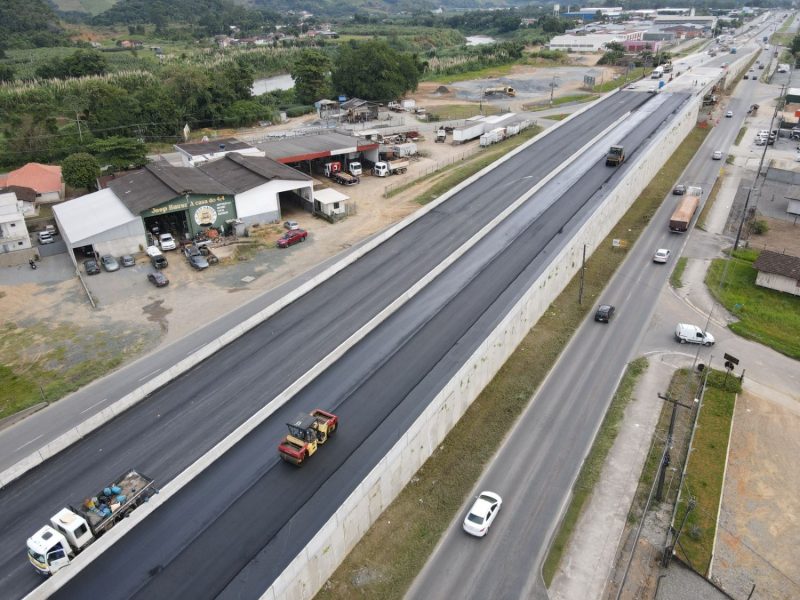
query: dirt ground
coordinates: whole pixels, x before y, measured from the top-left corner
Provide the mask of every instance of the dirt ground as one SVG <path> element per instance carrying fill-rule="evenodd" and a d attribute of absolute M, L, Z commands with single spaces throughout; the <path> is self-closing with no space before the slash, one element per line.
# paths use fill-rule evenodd
<path fill-rule="evenodd" d="M 786 253 L 795 256 L 800 256 L 800 225 L 795 224 L 791 221 L 776 219 L 759 215 L 758 219 L 766 221 L 769 230 L 764 234 L 757 235 L 751 234 L 747 241 L 750 248 L 761 250 L 766 249 L 780 253 Z"/>
<path fill-rule="evenodd" d="M 800 439 L 796 433 L 800 428 L 800 407 L 796 403 L 782 402 L 761 398 L 745 392 L 738 398 L 735 411 L 728 466 L 723 494 L 716 549 L 712 570 L 712 579 L 735 598 L 746 598 L 755 584 L 754 598 L 781 600 L 800 597 L 800 567 L 795 554 L 800 536 L 800 474 L 797 468 L 797 457 L 800 453 Z"/>

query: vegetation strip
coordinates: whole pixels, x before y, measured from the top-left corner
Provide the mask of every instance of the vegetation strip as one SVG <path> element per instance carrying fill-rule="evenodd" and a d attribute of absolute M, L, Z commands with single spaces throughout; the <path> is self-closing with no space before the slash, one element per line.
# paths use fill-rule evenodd
<path fill-rule="evenodd" d="M 764 345 L 793 359 L 800 359 L 800 297 L 756 285 L 757 270 L 751 266 L 760 252 L 750 249 L 735 251 L 730 259 L 715 259 L 708 270 L 705 281 L 711 293 L 738 321 L 731 323 L 728 327 L 736 334 Z"/>
<path fill-rule="evenodd" d="M 670 285 L 674 288 L 678 289 L 683 287 L 682 276 L 685 270 L 687 263 L 687 259 L 684 257 L 680 257 L 676 262 L 676 264 L 670 276 Z"/>
<path fill-rule="evenodd" d="M 587 262 L 584 284 L 585 303 L 578 305 L 579 274 L 574 278 L 530 332 L 493 380 L 473 403 L 445 441 L 420 469 L 412 480 L 372 526 L 319 592 L 317 598 L 350 598 L 391 599 L 402 597 L 426 561 L 505 434 L 525 407 L 592 305 L 591 299 L 596 298 L 625 257 L 625 252 L 612 247 L 611 240 L 619 237 L 633 243 L 645 228 L 684 168 L 704 140 L 709 130 L 695 128 Z"/>
<path fill-rule="evenodd" d="M 640 357 L 629 364 L 611 403 L 592 447 L 574 485 L 572 498 L 543 565 L 543 575 L 546 586 L 550 586 L 585 504 L 591 496 L 594 488 L 598 482 L 606 459 L 618 435 L 624 416 L 624 412 L 632 397 L 633 392 L 640 377 L 648 367 L 647 358 Z"/>
<path fill-rule="evenodd" d="M 689 498 L 696 500 L 696 506 L 688 514 L 676 548 L 676 554 L 700 574 L 707 575 L 712 556 L 719 508 L 736 396 L 742 390 L 738 378 L 719 371 L 713 371 L 709 374 L 698 418 L 691 452 L 689 456 L 684 483 L 673 526 L 677 528 L 683 522 Z"/>

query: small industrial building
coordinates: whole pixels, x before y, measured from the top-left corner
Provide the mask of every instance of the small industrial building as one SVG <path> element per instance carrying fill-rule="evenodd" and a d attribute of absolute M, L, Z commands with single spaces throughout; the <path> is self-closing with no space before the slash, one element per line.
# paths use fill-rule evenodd
<path fill-rule="evenodd" d="M 202 142 L 194 142 L 174 145 L 174 147 L 181 157 L 183 166 L 196 166 L 202 163 L 220 158 L 232 153 L 236 153 L 246 155 L 263 156 L 263 154 L 256 148 L 245 142 L 240 141 L 235 138 L 221 138 L 210 141 L 204 138 Z"/>
<path fill-rule="evenodd" d="M 590 34 L 586 35 L 559 35 L 552 38 L 549 43 L 549 49 L 570 52 L 598 52 L 603 51 L 608 43 L 615 42 L 621 43 L 625 41 L 625 36 L 617 34 Z"/>
<path fill-rule="evenodd" d="M 140 170 L 119 174 L 100 191 L 54 206 L 53 212 L 59 230 L 76 265 L 79 255 L 111 254 L 116 256 L 143 251 L 158 233 L 170 232 L 178 241 L 188 241 L 213 229 L 228 235 L 240 223 L 265 223 L 280 220 L 283 209 L 301 207 L 310 211 L 313 206 L 313 184 L 311 178 L 271 159 L 233 153 L 215 161 L 207 162 L 198 167 L 176 167 L 163 162 L 149 164 Z"/>
<path fill-rule="evenodd" d="M 342 161 L 344 167 L 354 160 L 375 162 L 379 161 L 379 152 L 380 144 L 375 141 L 363 139 L 338 133 L 332 132 L 316 135 L 299 136 L 258 143 L 256 147 L 267 157 L 311 175 L 323 173 L 325 163 L 334 160 Z"/>
<path fill-rule="evenodd" d="M 756 280 L 756 285 L 798 296 L 800 296 L 800 258 L 785 254 L 781 254 L 764 249 L 752 265 L 758 272 Z"/>

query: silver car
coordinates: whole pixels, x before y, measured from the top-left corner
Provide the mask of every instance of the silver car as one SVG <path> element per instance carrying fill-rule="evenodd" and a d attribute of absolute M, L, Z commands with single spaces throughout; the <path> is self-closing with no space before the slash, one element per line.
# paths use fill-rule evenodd
<path fill-rule="evenodd" d="M 116 258 L 110 255 L 105 255 L 101 257 L 100 261 L 104 270 L 111 272 L 119 270 L 120 266 Z"/>

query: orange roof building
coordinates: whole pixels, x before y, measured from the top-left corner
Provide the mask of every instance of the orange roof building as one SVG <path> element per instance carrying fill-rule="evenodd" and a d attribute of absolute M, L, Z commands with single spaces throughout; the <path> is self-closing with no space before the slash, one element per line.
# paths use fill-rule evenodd
<path fill-rule="evenodd" d="M 44 202 L 58 202 L 64 198 L 64 185 L 62 181 L 62 172 L 60 166 L 48 165 L 37 163 L 29 163 L 20 168 L 5 174 L 0 174 L 0 188 L 6 188 L 12 186 L 30 188 L 36 192 L 37 201 Z"/>

